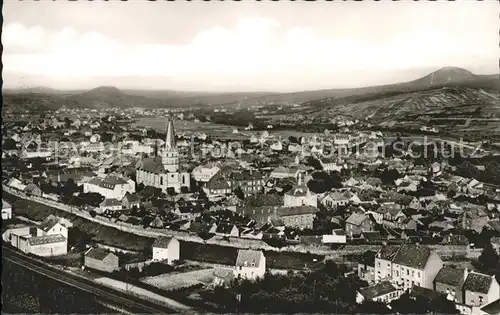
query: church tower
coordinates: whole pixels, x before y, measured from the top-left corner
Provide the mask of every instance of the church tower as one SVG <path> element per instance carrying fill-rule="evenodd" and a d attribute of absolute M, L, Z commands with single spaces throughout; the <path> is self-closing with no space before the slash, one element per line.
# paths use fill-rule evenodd
<path fill-rule="evenodd" d="M 167 124 L 167 130 L 165 143 L 165 147 L 162 154 L 162 163 L 165 170 L 169 173 L 177 173 L 179 169 L 179 154 L 176 147 L 174 126 L 173 121 L 169 116 Z"/>

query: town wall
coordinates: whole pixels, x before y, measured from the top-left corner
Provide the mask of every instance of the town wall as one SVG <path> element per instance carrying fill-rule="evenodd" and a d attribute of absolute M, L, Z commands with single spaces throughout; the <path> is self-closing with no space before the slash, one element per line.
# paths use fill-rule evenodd
<path fill-rule="evenodd" d="M 347 245 L 337 249 L 333 249 L 328 246 L 308 246 L 300 245 L 284 247 L 280 249 L 267 245 L 264 241 L 260 240 L 234 237 L 229 237 L 229 241 L 216 236 L 208 240 L 204 240 L 197 236 L 185 231 L 175 231 L 163 229 L 158 229 L 144 228 L 123 222 L 114 222 L 107 218 L 97 215 L 93 217 L 87 211 L 42 197 L 28 196 L 23 192 L 4 186 L 1 188 L 8 193 L 23 199 L 43 204 L 47 206 L 71 213 L 80 217 L 99 224 L 118 229 L 122 231 L 146 237 L 155 238 L 162 236 L 172 236 L 181 241 L 199 243 L 246 249 L 257 249 L 270 251 L 293 252 L 321 255 L 327 256 L 327 259 L 337 260 L 341 260 L 343 256 L 363 253 L 369 250 L 376 251 L 380 248 L 380 245 L 371 245 L 367 244 L 353 245 Z M 466 245 L 428 245 L 433 249 L 442 257 L 448 257 L 466 255 L 475 257 L 477 253 L 470 251 Z"/>

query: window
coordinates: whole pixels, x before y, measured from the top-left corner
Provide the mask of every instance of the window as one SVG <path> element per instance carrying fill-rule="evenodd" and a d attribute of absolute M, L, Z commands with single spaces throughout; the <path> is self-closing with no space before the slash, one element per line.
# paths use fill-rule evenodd
<path fill-rule="evenodd" d="M 415 275 L 415 273 L 413 269 L 412 271 L 412 277 L 416 276 Z"/>
<path fill-rule="evenodd" d="M 380 262 L 379 263 L 378 261 L 377 266 L 380 267 Z"/>
<path fill-rule="evenodd" d="M 479 304 L 482 304 L 483 302 L 483 297 L 481 296 L 479 296 Z"/>
<path fill-rule="evenodd" d="M 420 272 L 417 272 L 417 278 L 420 278 Z"/>
<path fill-rule="evenodd" d="M 407 269 L 406 272 L 407 272 L 407 276 L 409 276 L 409 269 Z"/>
<path fill-rule="evenodd" d="M 396 277 L 399 277 L 399 271 L 396 271 Z"/>

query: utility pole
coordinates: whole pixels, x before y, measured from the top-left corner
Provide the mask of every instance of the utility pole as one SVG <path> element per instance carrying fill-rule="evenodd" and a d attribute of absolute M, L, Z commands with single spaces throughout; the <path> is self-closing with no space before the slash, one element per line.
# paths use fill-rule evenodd
<path fill-rule="evenodd" d="M 313 280 L 313 304 L 316 300 L 316 295 L 315 290 L 316 284 L 316 280 Z"/>

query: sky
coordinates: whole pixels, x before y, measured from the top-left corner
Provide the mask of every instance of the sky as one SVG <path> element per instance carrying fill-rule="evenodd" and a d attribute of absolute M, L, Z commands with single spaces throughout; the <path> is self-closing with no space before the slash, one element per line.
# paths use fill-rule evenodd
<path fill-rule="evenodd" d="M 497 1 L 413 2 L 256 2 L 205 2 L 87 1 L 27 1 L 5 0 L 3 4 L 2 59 L 4 88 L 43 86 L 60 89 L 86 89 L 104 85 L 122 88 L 211 91 L 293 91 L 378 85 L 412 80 L 445 66 L 458 66 L 479 74 L 498 73 L 498 5 Z"/>

